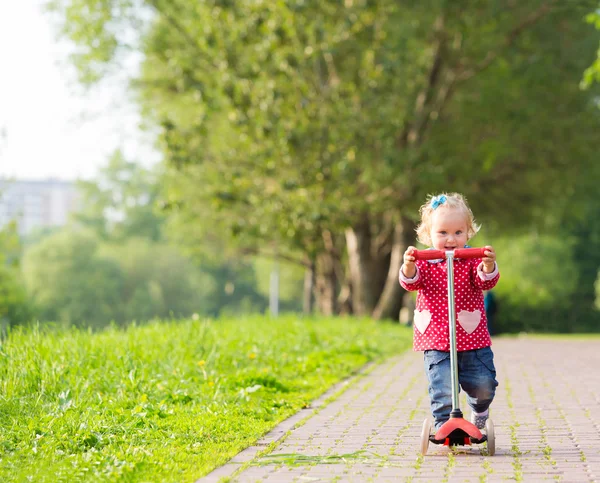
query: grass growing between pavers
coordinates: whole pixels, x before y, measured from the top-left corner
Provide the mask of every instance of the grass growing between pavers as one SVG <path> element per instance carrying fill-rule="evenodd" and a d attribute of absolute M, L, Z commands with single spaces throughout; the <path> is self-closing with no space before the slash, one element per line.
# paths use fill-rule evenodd
<path fill-rule="evenodd" d="M 286 454 L 282 453 L 265 456 L 250 463 L 250 466 L 266 466 L 271 465 L 300 466 L 311 466 L 325 464 L 340 464 L 352 462 L 384 462 L 386 458 L 375 453 L 363 450 L 352 452 L 353 453 L 322 455 L 311 455 L 292 453 Z"/>
<path fill-rule="evenodd" d="M 169 481 L 178 482 L 193 481 L 226 461 L 339 381 L 355 372 L 367 362 L 399 353 L 410 346 L 412 331 L 396 324 L 353 319 L 300 319 L 291 315 L 273 319 L 257 316 L 229 320 L 156 322 L 141 327 L 113 328 L 97 333 L 75 330 L 38 328 L 10 333 L 0 350 L 0 481 Z"/>
<path fill-rule="evenodd" d="M 479 478 L 480 483 L 484 483 L 488 481 L 488 479 L 494 472 L 493 468 L 491 466 L 490 462 L 486 459 L 482 462 L 483 472 L 479 475 L 478 480 Z"/>
<path fill-rule="evenodd" d="M 536 417 L 536 421 L 540 429 L 541 434 L 539 443 L 540 445 L 541 452 L 544 456 L 544 461 L 552 466 L 556 466 L 556 462 L 552 457 L 552 449 L 547 440 L 546 433 L 548 426 L 546 422 L 543 417 L 543 413 L 540 408 L 536 408 L 535 413 Z M 528 390 L 531 401 L 535 404 L 537 404 L 537 399 L 536 394 L 531 385 L 529 385 Z"/>
<path fill-rule="evenodd" d="M 505 380 L 505 384 L 507 400 L 507 405 L 510 411 L 511 419 L 513 423 L 509 425 L 511 445 L 511 452 L 513 459 L 512 464 L 514 471 L 514 479 L 517 481 L 523 481 L 523 472 L 521 458 L 523 454 L 520 449 L 517 433 L 517 429 L 519 426 L 516 416 L 516 414 L 512 397 L 512 388 L 509 380 Z"/>

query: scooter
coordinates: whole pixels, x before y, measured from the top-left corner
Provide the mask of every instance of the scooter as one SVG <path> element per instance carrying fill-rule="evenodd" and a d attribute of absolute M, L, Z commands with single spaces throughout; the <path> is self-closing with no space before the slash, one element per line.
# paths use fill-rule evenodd
<path fill-rule="evenodd" d="M 450 446 L 480 444 L 487 441 L 487 453 L 492 457 L 495 453 L 495 439 L 494 426 L 491 419 L 486 420 L 485 435 L 473 424 L 464 418 L 459 406 L 459 391 L 456 334 L 456 319 L 454 293 L 454 278 L 453 265 L 455 259 L 480 258 L 485 257 L 486 248 L 465 248 L 447 251 L 441 250 L 416 250 L 412 253 L 416 260 L 447 259 L 448 302 L 450 347 L 450 354 L 452 398 L 452 410 L 450 414 L 450 419 L 439 428 L 434 435 L 431 434 L 432 422 L 429 418 L 424 420 L 421 435 L 421 454 L 426 455 L 430 442 L 434 444 Z"/>

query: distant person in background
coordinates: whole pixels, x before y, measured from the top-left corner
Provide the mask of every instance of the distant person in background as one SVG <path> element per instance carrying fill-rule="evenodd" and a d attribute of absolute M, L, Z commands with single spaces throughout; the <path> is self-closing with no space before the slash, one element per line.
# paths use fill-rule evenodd
<path fill-rule="evenodd" d="M 492 290 L 485 292 L 484 301 L 484 306 L 487 318 L 488 331 L 491 335 L 495 335 L 495 316 L 497 312 L 497 302 L 494 294 Z"/>

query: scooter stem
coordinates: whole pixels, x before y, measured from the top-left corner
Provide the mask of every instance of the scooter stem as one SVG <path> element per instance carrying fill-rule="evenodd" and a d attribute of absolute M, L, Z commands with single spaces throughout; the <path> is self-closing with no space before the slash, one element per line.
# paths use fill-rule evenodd
<path fill-rule="evenodd" d="M 452 408 L 451 417 L 462 417 L 462 413 L 459 407 L 458 372 L 457 353 L 456 330 L 456 319 L 454 293 L 454 276 L 453 271 L 454 255 L 454 251 L 446 251 L 447 271 L 448 304 L 449 320 L 450 350 L 450 360 L 452 379 Z"/>

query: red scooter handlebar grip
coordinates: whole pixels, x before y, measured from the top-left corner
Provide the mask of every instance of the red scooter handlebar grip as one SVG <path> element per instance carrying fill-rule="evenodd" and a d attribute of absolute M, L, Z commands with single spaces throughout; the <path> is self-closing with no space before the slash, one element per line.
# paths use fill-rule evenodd
<path fill-rule="evenodd" d="M 414 256 L 416 260 L 425 260 L 444 259 L 446 258 L 444 250 L 414 250 L 412 256 Z"/>
<path fill-rule="evenodd" d="M 455 259 L 481 258 L 485 257 L 486 248 L 463 248 L 461 249 L 456 249 L 453 251 Z M 425 260 L 446 259 L 446 252 L 443 250 L 414 250 L 412 255 L 414 256 L 416 260 Z"/>
<path fill-rule="evenodd" d="M 461 249 L 454 249 L 454 258 L 468 259 L 469 258 L 484 258 L 485 254 L 486 248 L 465 248 Z"/>

